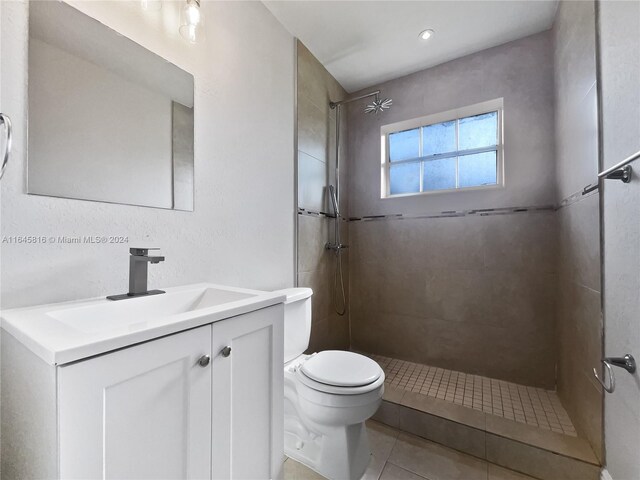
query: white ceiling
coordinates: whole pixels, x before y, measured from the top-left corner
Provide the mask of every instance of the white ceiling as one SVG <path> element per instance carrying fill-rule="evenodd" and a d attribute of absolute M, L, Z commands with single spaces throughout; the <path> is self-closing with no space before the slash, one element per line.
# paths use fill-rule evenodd
<path fill-rule="evenodd" d="M 264 0 L 264 4 L 291 33 L 302 41 L 347 91 L 351 92 L 461 57 L 488 48 L 549 29 L 552 25 L 557 7 L 558 0 L 476 1 L 298 1 Z M 419 32 L 428 28 L 435 30 L 435 35 L 426 42 L 418 38 Z"/>

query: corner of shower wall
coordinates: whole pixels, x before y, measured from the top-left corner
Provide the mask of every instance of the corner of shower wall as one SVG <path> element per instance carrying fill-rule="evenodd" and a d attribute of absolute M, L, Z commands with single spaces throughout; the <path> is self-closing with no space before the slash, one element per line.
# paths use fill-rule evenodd
<path fill-rule="evenodd" d="M 337 315 L 335 307 L 334 277 L 336 268 L 335 254 L 324 247 L 333 237 L 334 220 L 327 215 L 332 213 L 328 193 L 328 186 L 335 183 L 335 131 L 336 111 L 329 108 L 329 102 L 346 99 L 347 93 L 299 39 L 297 45 L 297 187 L 297 286 L 312 288 L 314 293 L 312 300 L 312 330 L 308 352 L 332 349 L 348 349 L 350 345 L 348 280 L 349 266 L 348 249 L 342 255 L 347 310 L 344 316 Z M 342 188 L 340 194 L 340 207 L 342 216 L 348 219 L 348 194 L 346 188 Z M 342 112 L 340 137 L 346 139 L 347 129 L 346 112 Z M 347 186 L 346 162 L 341 162 L 340 184 Z M 347 221 L 342 221 L 342 243 L 349 244 Z M 341 141 L 340 159 L 346 158 L 346 141 Z"/>
<path fill-rule="evenodd" d="M 553 28 L 555 111 L 556 172 L 559 208 L 557 212 L 559 233 L 559 294 L 556 326 L 557 348 L 557 389 L 559 397 L 572 419 L 578 433 L 589 441 L 599 460 L 603 460 L 602 390 L 593 376 L 592 369 L 601 365 L 603 336 L 601 290 L 600 195 L 597 190 L 587 195 L 581 195 L 582 188 L 596 181 L 599 168 L 598 129 L 598 90 L 596 66 L 596 27 L 594 2 L 578 2 L 560 1 Z"/>

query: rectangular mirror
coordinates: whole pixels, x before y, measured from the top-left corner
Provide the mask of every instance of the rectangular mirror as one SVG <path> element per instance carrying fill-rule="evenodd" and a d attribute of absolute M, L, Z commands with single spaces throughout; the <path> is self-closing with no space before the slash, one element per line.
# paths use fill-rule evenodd
<path fill-rule="evenodd" d="M 193 211 L 194 151 L 193 76 L 152 52 L 65 3 L 45 1 L 31 1 L 29 8 L 29 54 L 28 193 L 33 194 L 189 211 Z"/>

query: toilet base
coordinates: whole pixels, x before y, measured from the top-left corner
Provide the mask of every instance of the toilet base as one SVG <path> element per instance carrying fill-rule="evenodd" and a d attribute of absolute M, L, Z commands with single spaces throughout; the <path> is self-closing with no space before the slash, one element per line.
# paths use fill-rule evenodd
<path fill-rule="evenodd" d="M 371 457 L 365 423 L 331 428 L 323 434 L 312 432 L 305 427 L 294 417 L 285 418 L 285 455 L 305 465 L 330 480 L 358 480 L 363 476 L 367 468 Z"/>

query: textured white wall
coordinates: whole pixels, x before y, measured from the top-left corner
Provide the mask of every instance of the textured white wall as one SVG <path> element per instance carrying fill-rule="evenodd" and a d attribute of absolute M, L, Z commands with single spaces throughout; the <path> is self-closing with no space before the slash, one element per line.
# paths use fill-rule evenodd
<path fill-rule="evenodd" d="M 1 235 L 73 236 L 80 235 L 128 235 L 130 243 L 117 245 L 73 244 L 1 244 L 1 302 L 5 308 L 125 292 L 128 284 L 128 247 L 142 245 L 162 247 L 166 262 L 150 267 L 150 288 L 206 281 L 256 288 L 272 289 L 293 285 L 293 192 L 294 40 L 260 2 L 203 2 L 207 37 L 205 42 L 194 47 L 182 40 L 177 31 L 179 2 L 165 2 L 160 12 L 143 12 L 137 2 L 74 1 L 69 3 L 186 70 L 195 76 L 195 212 L 183 212 L 26 195 L 27 4 L 23 2 L 2 2 L 0 109 L 14 119 L 14 153 L 1 185 Z"/>

